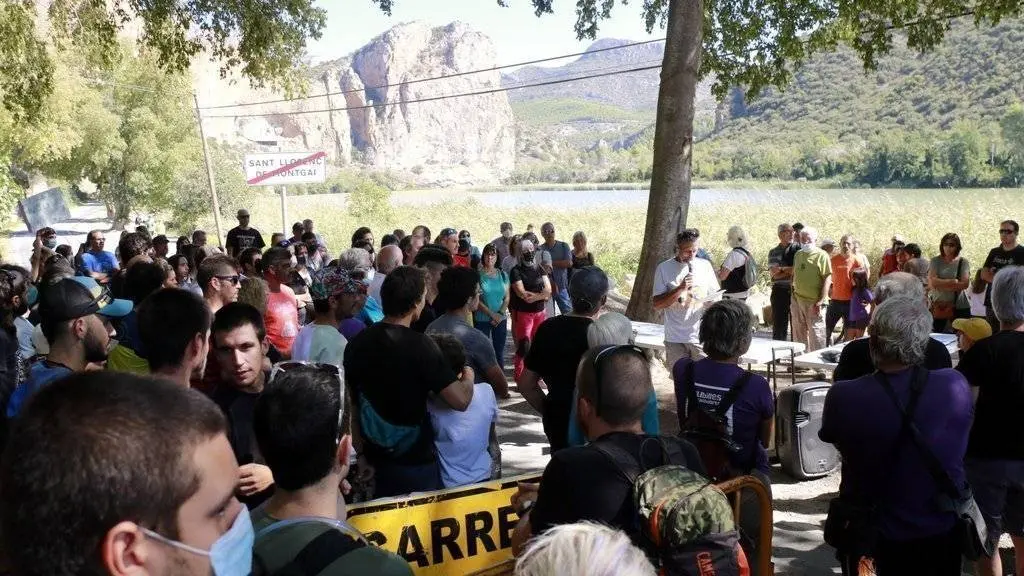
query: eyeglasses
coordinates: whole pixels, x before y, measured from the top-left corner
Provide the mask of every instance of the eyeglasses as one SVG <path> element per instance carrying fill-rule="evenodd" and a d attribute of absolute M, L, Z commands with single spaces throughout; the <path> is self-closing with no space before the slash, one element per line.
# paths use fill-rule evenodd
<path fill-rule="evenodd" d="M 1016 234 L 1016 231 L 1015 231 L 1011 229 L 1000 229 L 998 233 L 1008 235 L 1012 234 Z"/>
<path fill-rule="evenodd" d="M 240 281 L 241 277 L 240 275 L 216 275 L 215 278 L 228 281 L 233 285 L 238 285 Z"/>
<path fill-rule="evenodd" d="M 296 361 L 285 361 L 274 365 L 268 382 L 272 384 L 279 374 L 301 369 L 309 369 L 323 372 L 337 379 L 338 381 L 338 407 L 337 432 L 335 436 L 335 446 L 339 444 L 344 432 L 343 424 L 344 408 L 345 404 L 344 381 L 342 370 L 337 366 L 332 364 Z"/>
<path fill-rule="evenodd" d="M 607 347 L 596 354 L 593 359 L 593 366 L 595 374 L 595 410 L 597 415 L 601 416 L 602 398 L 602 360 L 611 356 L 621 350 L 629 351 L 640 356 L 646 363 L 647 357 L 643 349 L 635 345 L 629 344 L 624 345 L 616 345 Z"/>

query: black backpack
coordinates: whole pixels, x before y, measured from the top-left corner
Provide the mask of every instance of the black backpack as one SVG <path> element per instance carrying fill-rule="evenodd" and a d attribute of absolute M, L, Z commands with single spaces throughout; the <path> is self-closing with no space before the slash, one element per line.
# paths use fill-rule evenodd
<path fill-rule="evenodd" d="M 680 436 L 693 444 L 697 448 L 709 477 L 712 481 L 719 483 L 743 475 L 744 471 L 736 469 L 731 463 L 731 456 L 743 449 L 734 441 L 728 432 L 729 421 L 726 415 L 746 386 L 753 374 L 745 370 L 739 379 L 723 397 L 718 406 L 712 410 L 703 409 L 698 401 L 694 377 L 694 362 L 690 361 L 684 369 L 684 386 L 687 391 L 686 412 L 681 418 Z"/>

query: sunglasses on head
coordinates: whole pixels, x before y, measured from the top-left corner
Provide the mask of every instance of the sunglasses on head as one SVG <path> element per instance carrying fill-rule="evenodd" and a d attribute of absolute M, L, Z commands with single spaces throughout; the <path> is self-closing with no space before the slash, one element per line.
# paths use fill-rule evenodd
<path fill-rule="evenodd" d="M 602 366 L 607 359 L 620 351 L 627 351 L 637 355 L 646 362 L 647 358 L 646 354 L 642 348 L 632 344 L 627 344 L 623 345 L 616 345 L 607 347 L 596 354 L 593 359 L 592 364 L 595 374 L 595 409 L 597 416 L 601 415 L 603 382 L 602 377 Z"/>
<path fill-rule="evenodd" d="M 440 237 L 445 237 L 449 236 L 456 235 L 458 234 L 457 230 L 456 230 L 452 228 L 444 228 L 440 233 Z"/>
<path fill-rule="evenodd" d="M 280 374 L 307 368 L 322 372 L 331 376 L 337 379 L 338 383 L 339 404 L 338 409 L 337 432 L 335 436 L 335 444 L 338 445 L 344 432 L 343 425 L 343 420 L 345 401 L 343 373 L 339 367 L 331 364 L 299 361 L 285 361 L 274 365 L 269 378 L 269 382 L 271 385 Z"/>

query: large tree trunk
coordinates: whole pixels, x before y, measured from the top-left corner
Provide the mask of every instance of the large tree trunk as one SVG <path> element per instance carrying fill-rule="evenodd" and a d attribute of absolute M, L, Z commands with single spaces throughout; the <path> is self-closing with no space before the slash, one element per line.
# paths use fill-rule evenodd
<path fill-rule="evenodd" d="M 654 273 L 658 263 L 675 255 L 675 235 L 684 227 L 687 220 L 691 184 L 694 105 L 702 52 L 702 32 L 704 9 L 703 0 L 671 0 L 668 16 L 667 32 L 656 119 L 652 176 L 644 238 L 637 274 L 626 315 L 635 320 L 650 321 L 655 317 L 652 302 Z"/>

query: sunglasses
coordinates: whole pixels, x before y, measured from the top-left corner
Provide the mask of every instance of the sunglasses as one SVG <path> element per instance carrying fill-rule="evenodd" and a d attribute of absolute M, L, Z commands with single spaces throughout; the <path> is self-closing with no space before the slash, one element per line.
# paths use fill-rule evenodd
<path fill-rule="evenodd" d="M 225 280 L 229 282 L 233 285 L 239 285 L 241 277 L 240 275 L 217 275 L 214 277 L 220 280 Z"/>
<path fill-rule="evenodd" d="M 595 410 L 597 415 L 601 416 L 601 407 L 603 406 L 602 395 L 602 366 L 605 360 L 620 351 L 627 351 L 637 355 L 646 362 L 647 358 L 646 354 L 642 348 L 632 344 L 620 345 L 610 346 L 602 350 L 595 355 L 592 363 L 595 374 Z"/>
<path fill-rule="evenodd" d="M 310 369 L 322 372 L 336 378 L 338 382 L 338 415 L 335 440 L 335 446 L 339 444 L 344 432 L 343 419 L 345 402 L 344 385 L 344 381 L 341 369 L 338 366 L 330 364 L 298 361 L 285 361 L 274 365 L 269 378 L 269 382 L 271 385 L 280 374 L 302 369 Z"/>
<path fill-rule="evenodd" d="M 445 237 L 449 236 L 456 235 L 458 234 L 457 230 L 456 230 L 452 228 L 444 228 L 440 233 L 440 237 Z"/>
<path fill-rule="evenodd" d="M 1000 234 L 1004 234 L 1008 235 L 1012 234 L 1016 234 L 1016 231 L 1015 231 L 1011 229 L 1000 229 L 999 232 Z"/>

